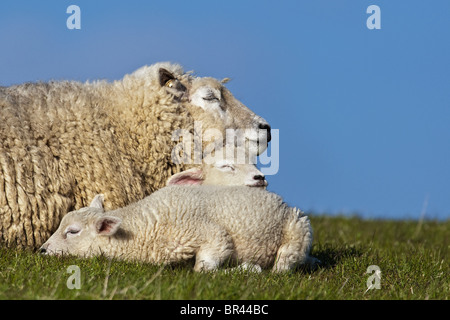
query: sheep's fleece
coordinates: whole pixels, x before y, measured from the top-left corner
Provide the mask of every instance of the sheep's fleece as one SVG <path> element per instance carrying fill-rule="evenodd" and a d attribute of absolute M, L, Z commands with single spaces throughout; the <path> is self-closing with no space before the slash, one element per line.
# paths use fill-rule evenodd
<path fill-rule="evenodd" d="M 98 193 L 106 193 L 105 206 L 108 210 L 118 208 L 141 199 L 164 186 L 169 177 L 192 166 L 172 163 L 171 152 L 179 142 L 172 139 L 173 131 L 184 127 L 191 131 L 196 120 L 201 120 L 204 128 L 226 128 L 227 124 L 202 108 L 192 105 L 186 97 L 193 83 L 212 82 L 223 91 L 230 102 L 232 95 L 216 79 L 196 77 L 183 71 L 180 65 L 169 63 L 159 63 L 151 66 L 145 66 L 117 81 L 112 82 L 100 81 L 83 83 L 67 81 L 57 81 L 45 83 L 29 83 L 7 87 L 0 87 L 0 244 L 24 247 L 37 248 L 56 230 L 63 216 L 69 211 L 83 207 Z M 235 99 L 234 104 L 244 110 L 237 116 L 242 119 L 247 115 L 252 119 L 259 118 Z M 234 126 L 238 126 L 238 119 L 228 119 Z"/>
<path fill-rule="evenodd" d="M 244 186 L 169 186 L 159 190 L 142 200 L 120 209 L 104 212 L 98 204 L 69 213 L 63 219 L 59 228 L 41 248 L 41 252 L 49 254 L 71 254 L 87 257 L 101 254 L 122 259 L 142 261 L 153 263 L 178 263 L 195 257 L 194 271 L 215 270 L 224 263 L 233 262 L 265 268 L 273 267 L 273 271 L 286 271 L 300 264 L 313 263 L 317 260 L 309 256 L 312 240 L 312 231 L 308 217 L 296 208 L 290 207 L 277 195 L 260 188 L 252 188 Z"/>

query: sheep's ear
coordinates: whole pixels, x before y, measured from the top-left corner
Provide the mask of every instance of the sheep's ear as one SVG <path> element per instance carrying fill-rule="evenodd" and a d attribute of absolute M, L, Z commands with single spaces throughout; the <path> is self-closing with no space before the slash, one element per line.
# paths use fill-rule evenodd
<path fill-rule="evenodd" d="M 187 88 L 177 79 L 176 79 L 174 75 L 165 69 L 160 67 L 159 72 L 159 80 L 161 87 L 165 87 L 166 91 L 174 96 L 175 98 L 180 99 L 183 97 L 187 96 Z"/>
<path fill-rule="evenodd" d="M 193 168 L 173 175 L 169 178 L 166 184 L 167 186 L 172 185 L 200 185 L 202 184 L 204 180 L 203 176 L 203 172 L 201 168 Z"/>
<path fill-rule="evenodd" d="M 161 87 L 164 87 L 169 80 L 171 80 L 175 79 L 174 75 L 170 72 L 167 70 L 163 68 L 160 68 L 159 71 L 159 80 Z"/>
<path fill-rule="evenodd" d="M 119 228 L 122 221 L 120 218 L 112 216 L 105 216 L 97 219 L 95 223 L 95 229 L 98 235 L 111 236 L 115 234 Z"/>
<path fill-rule="evenodd" d="M 102 209 L 102 211 L 104 211 L 103 204 L 104 199 L 104 195 L 103 194 L 99 194 L 95 196 L 91 203 L 89 207 L 95 208 Z"/>

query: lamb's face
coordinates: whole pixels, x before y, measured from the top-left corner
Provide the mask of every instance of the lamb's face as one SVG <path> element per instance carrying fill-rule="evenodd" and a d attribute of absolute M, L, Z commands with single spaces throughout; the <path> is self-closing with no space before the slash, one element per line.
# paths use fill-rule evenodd
<path fill-rule="evenodd" d="M 204 178 L 203 184 L 208 185 L 219 185 L 242 186 L 242 185 L 252 187 L 266 187 L 268 184 L 263 173 L 257 169 L 256 165 L 250 164 L 237 164 L 232 161 L 226 159 L 224 160 L 218 161 L 212 164 L 203 166 Z"/>
<path fill-rule="evenodd" d="M 224 87 L 222 83 L 215 79 L 211 78 L 195 78 L 192 83 L 188 91 L 189 100 L 192 104 L 197 106 L 219 118 L 223 121 L 225 128 L 230 129 L 241 129 L 236 132 L 238 146 L 244 146 L 252 153 L 258 155 L 262 153 L 267 147 L 269 141 L 271 140 L 270 127 L 266 120 L 257 115 L 248 108 L 233 96 L 229 90 Z"/>
<path fill-rule="evenodd" d="M 51 255 L 61 255 L 65 254 L 81 256 L 89 256 L 101 253 L 98 246 L 99 237 L 112 236 L 118 229 L 121 222 L 120 218 L 105 215 L 103 209 L 92 205 L 91 203 L 91 207 L 82 208 L 82 209 L 68 213 L 62 220 L 59 227 L 56 231 L 40 248 L 40 253 Z"/>
<path fill-rule="evenodd" d="M 261 187 L 265 188 L 268 184 L 263 173 L 257 169 L 256 165 L 249 163 L 240 163 L 233 157 L 227 157 L 216 159 L 210 155 L 204 159 L 204 163 L 199 167 L 190 169 L 173 175 L 167 180 L 167 185 L 217 185 L 238 186 Z M 217 156 L 221 155 L 219 152 Z"/>

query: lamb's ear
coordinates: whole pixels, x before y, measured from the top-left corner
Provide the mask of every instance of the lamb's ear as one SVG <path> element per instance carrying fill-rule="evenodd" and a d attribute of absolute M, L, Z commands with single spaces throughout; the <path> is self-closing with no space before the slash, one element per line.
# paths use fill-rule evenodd
<path fill-rule="evenodd" d="M 102 209 L 102 211 L 104 211 L 103 204 L 104 199 L 104 195 L 103 194 L 99 194 L 95 196 L 91 203 L 89 207 L 95 208 Z"/>
<path fill-rule="evenodd" d="M 159 71 L 159 80 L 161 87 L 164 87 L 169 80 L 171 80 L 175 79 L 175 77 L 172 73 L 167 70 L 163 68 L 160 68 Z"/>
<path fill-rule="evenodd" d="M 204 180 L 203 176 L 203 172 L 201 168 L 191 168 L 193 169 L 186 170 L 184 171 L 173 175 L 168 179 L 166 184 L 167 186 L 172 185 L 200 185 L 202 184 Z"/>
<path fill-rule="evenodd" d="M 95 222 L 95 230 L 97 234 L 107 236 L 111 236 L 115 234 L 119 228 L 122 221 L 120 218 L 112 216 L 105 216 L 98 218 Z"/>

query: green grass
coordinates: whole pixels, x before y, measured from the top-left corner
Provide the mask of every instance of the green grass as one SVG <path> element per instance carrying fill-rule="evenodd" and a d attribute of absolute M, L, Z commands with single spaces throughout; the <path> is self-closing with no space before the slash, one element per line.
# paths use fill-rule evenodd
<path fill-rule="evenodd" d="M 268 271 L 257 274 L 245 272 L 221 272 L 202 274 L 193 272 L 190 266 L 161 267 L 147 264 L 110 260 L 104 257 L 81 259 L 73 257 L 50 257 L 19 250 L 0 248 L 0 299 L 225 299 L 229 300 L 260 299 L 266 300 L 281 299 L 285 300 L 296 299 L 446 299 L 450 298 L 449 281 L 449 266 L 448 262 L 450 221 L 443 222 L 385 221 L 369 221 L 356 218 L 330 217 L 312 217 L 311 221 L 315 234 L 312 255 L 320 259 L 323 264 L 316 270 L 299 270 L 283 274 L 274 274 Z M 377 265 L 381 271 L 380 289 L 367 290 L 367 279 L 372 275 L 365 272 L 370 265 Z M 70 275 L 66 269 L 71 265 L 77 265 L 81 272 L 81 289 L 70 289 L 66 286 Z"/>

